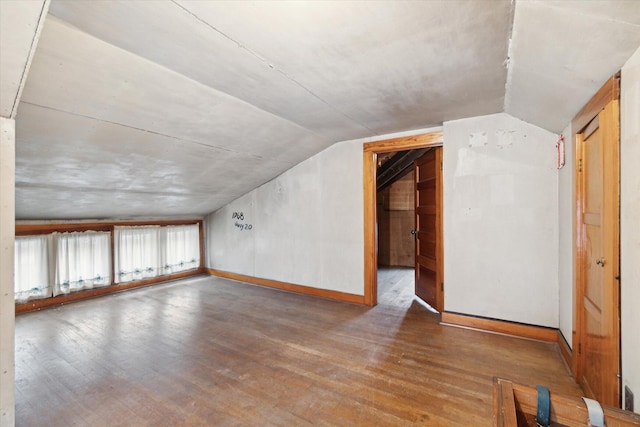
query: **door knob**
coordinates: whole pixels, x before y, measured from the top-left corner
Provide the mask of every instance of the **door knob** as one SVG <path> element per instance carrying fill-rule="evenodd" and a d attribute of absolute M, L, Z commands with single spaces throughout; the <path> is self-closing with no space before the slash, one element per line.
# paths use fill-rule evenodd
<path fill-rule="evenodd" d="M 411 234 L 413 235 L 415 241 L 416 239 L 417 241 L 417 233 L 418 233 L 417 229 L 413 229 L 415 230 L 411 230 Z"/>
<path fill-rule="evenodd" d="M 604 257 L 601 257 L 596 260 L 596 264 L 602 266 L 600 267 L 604 267 L 605 263 L 605 261 Z"/>

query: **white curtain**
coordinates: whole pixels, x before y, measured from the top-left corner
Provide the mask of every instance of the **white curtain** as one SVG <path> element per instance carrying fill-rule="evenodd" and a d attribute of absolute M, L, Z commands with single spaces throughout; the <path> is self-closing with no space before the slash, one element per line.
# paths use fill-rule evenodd
<path fill-rule="evenodd" d="M 114 227 L 114 256 L 115 282 L 120 283 L 125 282 L 158 276 L 162 274 L 162 263 L 160 247 L 161 237 L 161 226 L 150 226 L 134 227 Z"/>
<path fill-rule="evenodd" d="M 17 236 L 15 239 L 14 252 L 15 250 L 14 262 L 15 274 L 14 278 L 15 302 L 25 302 L 31 299 L 50 297 L 52 293 L 52 289 L 49 278 L 49 244 L 50 236 L 44 235 L 37 235 L 35 236 Z"/>
<path fill-rule="evenodd" d="M 193 269 L 198 268 L 200 263 L 200 246 L 199 227 L 197 223 L 192 225 L 176 226 L 168 226 L 163 228 L 163 243 L 162 247 L 163 263 L 163 274 L 170 274 Z"/>
<path fill-rule="evenodd" d="M 56 251 L 57 257 L 54 290 L 54 296 L 84 289 L 90 289 L 96 287 L 107 286 L 111 284 L 111 240 L 109 232 L 88 231 L 84 232 L 63 233 L 56 236 Z"/>

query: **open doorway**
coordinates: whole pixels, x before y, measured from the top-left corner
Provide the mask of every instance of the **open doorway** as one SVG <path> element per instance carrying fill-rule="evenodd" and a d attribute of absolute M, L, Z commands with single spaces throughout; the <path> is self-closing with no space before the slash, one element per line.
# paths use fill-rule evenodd
<path fill-rule="evenodd" d="M 377 294 L 378 302 L 387 305 L 403 306 L 413 299 L 415 283 L 416 225 L 415 211 L 416 205 L 416 190 L 414 162 L 424 154 L 429 148 L 386 153 L 378 155 L 377 164 L 376 195 L 378 266 L 377 277 L 378 285 Z"/>
<path fill-rule="evenodd" d="M 440 147 L 442 143 L 442 132 L 432 133 L 369 143 L 364 145 L 364 156 L 363 160 L 364 174 L 364 223 L 365 293 L 365 304 L 372 306 L 378 303 L 378 268 L 380 252 L 378 238 L 380 234 L 379 211 L 384 208 L 385 203 L 393 203 L 389 207 L 407 206 L 407 199 L 391 201 L 390 195 L 387 201 L 378 199 L 378 166 L 389 160 L 388 153 L 411 152 L 415 154 L 419 150 Z M 392 259 L 407 258 L 406 246 L 408 242 L 404 240 L 394 254 L 383 252 L 380 260 L 382 265 Z M 405 274 L 394 279 L 398 281 L 407 281 L 406 275 L 414 275 L 415 270 L 406 267 Z M 412 240 L 417 233 L 415 219 L 412 231 L 416 230 L 413 235 L 409 232 Z M 411 215 L 414 219 L 416 210 L 410 210 Z M 417 185 L 412 192 L 415 198 Z M 410 160 L 413 169 L 413 161 L 421 155 Z M 414 241 L 414 247 L 419 249 L 419 245 Z M 416 181 L 414 177 L 411 182 L 415 186 Z M 396 227 L 406 227 L 406 219 L 404 224 Z M 402 179 L 405 175 L 400 174 L 398 180 Z M 418 258 L 414 252 L 414 260 Z M 381 289 L 382 293 L 389 289 Z M 395 216 L 408 215 L 404 213 Z M 381 202 L 383 207 L 378 207 Z M 380 212 L 383 217 L 384 212 Z"/>

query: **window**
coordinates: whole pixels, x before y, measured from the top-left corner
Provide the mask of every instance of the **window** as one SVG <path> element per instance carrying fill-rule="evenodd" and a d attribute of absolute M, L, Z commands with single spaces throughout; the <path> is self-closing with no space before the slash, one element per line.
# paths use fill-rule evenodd
<path fill-rule="evenodd" d="M 120 283 L 171 274 L 197 268 L 200 263 L 200 249 L 199 224 L 161 227 L 157 226 L 127 227 L 115 227 L 115 260 L 116 282 Z"/>
<path fill-rule="evenodd" d="M 60 234 L 56 236 L 56 274 L 54 288 L 54 296 L 80 290 L 111 285 L 111 240 L 109 232 L 86 231 Z"/>
<path fill-rule="evenodd" d="M 14 287 L 16 303 L 21 304 L 31 300 L 62 296 L 50 304 L 65 300 L 64 296 L 79 291 L 154 278 L 198 269 L 200 265 L 200 223 L 173 225 L 118 225 L 111 223 L 83 224 L 61 224 L 61 226 L 25 228 L 19 231 L 27 235 L 17 235 L 15 239 L 15 276 Z M 142 285 L 147 283 L 116 286 L 114 290 Z M 108 293 L 112 289 L 105 289 L 90 294 Z M 30 235 L 31 232 L 48 232 L 49 234 Z M 47 301 L 40 301 L 37 306 L 48 306 Z"/>
<path fill-rule="evenodd" d="M 26 302 L 32 299 L 43 298 L 51 296 L 52 292 L 49 277 L 49 242 L 52 237 L 45 235 L 39 235 L 37 236 L 19 236 L 15 238 L 15 243 L 14 247 L 15 253 L 14 262 L 15 274 L 14 281 L 16 302 Z"/>
<path fill-rule="evenodd" d="M 159 249 L 161 228 L 160 226 L 143 226 L 139 227 L 115 227 L 114 232 L 114 260 L 115 282 L 120 283 L 155 277 L 162 274 L 162 262 Z"/>
<path fill-rule="evenodd" d="M 163 265 L 164 269 L 163 274 L 170 274 L 193 269 L 198 268 L 200 261 L 200 248 L 199 227 L 197 223 L 193 225 L 179 226 L 168 226 L 163 228 L 164 239 L 163 252 Z"/>

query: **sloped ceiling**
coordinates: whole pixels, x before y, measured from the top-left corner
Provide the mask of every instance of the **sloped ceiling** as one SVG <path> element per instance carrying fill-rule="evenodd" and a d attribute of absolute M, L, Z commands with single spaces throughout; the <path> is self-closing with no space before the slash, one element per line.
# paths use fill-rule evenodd
<path fill-rule="evenodd" d="M 20 219 L 111 218 L 203 215 L 215 210 L 338 141 L 429 127 L 450 120 L 504 111 L 558 133 L 604 81 L 640 46 L 640 1 L 454 1 L 324 2 L 94 1 L 52 0 L 18 109 L 16 125 L 16 216 Z M 6 93 L 5 61 L 1 68 L 3 113 Z M 18 49 L 17 43 L 2 39 L 2 51 Z"/>

